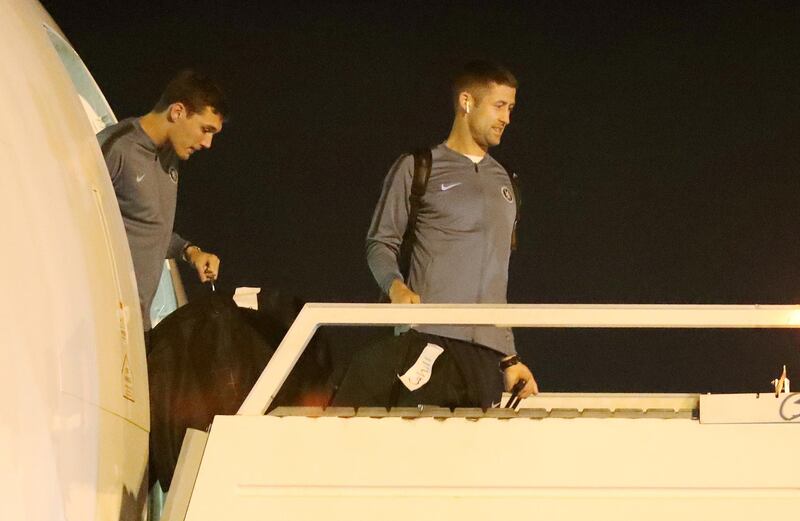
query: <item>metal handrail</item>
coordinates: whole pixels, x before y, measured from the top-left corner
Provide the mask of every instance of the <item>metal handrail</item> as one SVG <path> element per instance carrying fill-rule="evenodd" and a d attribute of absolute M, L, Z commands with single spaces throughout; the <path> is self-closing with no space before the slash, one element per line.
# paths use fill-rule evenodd
<path fill-rule="evenodd" d="M 327 304 L 311 303 L 304 306 L 237 413 L 241 415 L 263 415 L 316 331 L 321 325 L 397 325 L 410 324 L 485 325 L 501 327 L 595 328 L 800 328 L 800 305 L 713 305 L 525 304 L 486 305 L 480 304 L 430 304 L 408 305 L 378 304 Z"/>

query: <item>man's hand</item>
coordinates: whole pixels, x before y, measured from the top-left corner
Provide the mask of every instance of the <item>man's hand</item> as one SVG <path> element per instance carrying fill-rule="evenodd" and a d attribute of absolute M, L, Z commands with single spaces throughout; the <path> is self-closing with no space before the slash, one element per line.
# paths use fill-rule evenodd
<path fill-rule="evenodd" d="M 392 283 L 389 290 L 389 297 L 392 304 L 420 304 L 420 296 L 411 290 L 399 279 L 395 279 Z"/>
<path fill-rule="evenodd" d="M 526 365 L 520 362 L 509 367 L 503 372 L 505 389 L 508 393 L 519 380 L 524 380 L 526 383 L 522 390 L 519 394 L 520 398 L 526 398 L 533 394 L 538 394 L 538 386 L 532 373 Z"/>
<path fill-rule="evenodd" d="M 189 263 L 194 266 L 198 274 L 199 280 L 204 283 L 217 280 L 219 272 L 220 259 L 215 254 L 202 251 L 199 247 L 191 246 L 186 249 L 186 258 Z"/>

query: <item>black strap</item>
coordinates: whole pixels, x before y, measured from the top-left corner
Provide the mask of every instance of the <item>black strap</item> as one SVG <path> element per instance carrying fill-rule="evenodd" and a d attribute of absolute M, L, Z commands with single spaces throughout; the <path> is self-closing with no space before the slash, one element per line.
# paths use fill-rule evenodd
<path fill-rule="evenodd" d="M 430 148 L 420 148 L 413 151 L 414 163 L 414 169 L 410 194 L 409 199 L 410 210 L 406 228 L 404 233 L 398 258 L 398 265 L 401 273 L 407 283 L 410 269 L 410 262 L 411 254 L 415 240 L 415 231 L 418 212 L 421 205 L 422 199 L 425 193 L 431 172 L 432 156 Z"/>
<path fill-rule="evenodd" d="M 522 390 L 526 384 L 526 380 L 518 380 L 511 390 L 511 394 L 508 401 L 505 406 L 505 408 L 509 408 L 516 409 L 516 408 L 521 400 L 519 394 Z"/>

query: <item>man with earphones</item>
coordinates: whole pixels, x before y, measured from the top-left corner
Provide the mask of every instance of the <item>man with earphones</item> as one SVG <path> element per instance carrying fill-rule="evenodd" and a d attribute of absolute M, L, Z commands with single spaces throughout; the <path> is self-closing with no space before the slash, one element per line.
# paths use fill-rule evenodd
<path fill-rule="evenodd" d="M 202 282 L 213 281 L 218 277 L 220 260 L 216 255 L 202 250 L 173 231 L 177 194 L 179 160 L 187 160 L 194 152 L 211 147 L 213 135 L 221 131 L 228 104 L 220 88 L 207 76 L 191 70 L 183 70 L 170 81 L 153 109 L 143 116 L 126 119 L 101 131 L 97 136 L 112 180 L 122 216 L 131 252 L 141 307 L 146 343 L 151 329 L 150 308 L 158 287 L 164 258 L 181 258 L 193 266 Z"/>
<path fill-rule="evenodd" d="M 410 198 L 418 161 L 413 154 L 402 155 L 389 171 L 367 235 L 366 246 L 368 263 L 375 279 L 392 303 L 506 303 L 509 260 L 517 215 L 516 197 L 513 182 L 505 168 L 488 154 L 489 148 L 498 145 L 511 119 L 517 87 L 517 79 L 504 67 L 486 61 L 474 61 L 465 65 L 451 85 L 455 115 L 447 140 L 431 149 L 429 177 L 413 212 Z M 414 346 L 396 369 L 398 376 L 414 367 L 415 361 L 434 359 L 430 381 L 421 387 L 405 385 L 395 406 L 439 401 L 435 405 L 490 407 L 498 403 L 503 390 L 519 389 L 523 398 L 539 391 L 533 375 L 517 356 L 511 329 L 488 326 L 437 326 L 415 326 L 408 334 Z M 400 258 L 403 240 L 412 240 L 407 273 L 401 273 Z M 437 381 L 437 358 L 441 355 L 443 361 L 439 374 L 459 375 L 464 385 Z M 409 225 L 413 233 L 403 239 Z M 445 367 L 448 363 L 454 366 L 452 372 Z"/>

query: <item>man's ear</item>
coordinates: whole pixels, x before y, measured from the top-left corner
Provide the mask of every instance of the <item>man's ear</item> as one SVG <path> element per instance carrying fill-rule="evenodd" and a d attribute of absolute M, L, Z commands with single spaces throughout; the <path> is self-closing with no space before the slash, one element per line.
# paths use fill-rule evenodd
<path fill-rule="evenodd" d="M 462 111 L 467 114 L 473 109 L 475 105 L 474 98 L 469 92 L 464 91 L 459 94 L 458 99 L 458 103 L 461 110 Z"/>
<path fill-rule="evenodd" d="M 170 105 L 167 111 L 167 118 L 169 122 L 174 122 L 187 115 L 187 110 L 185 105 L 181 102 L 175 102 Z"/>

